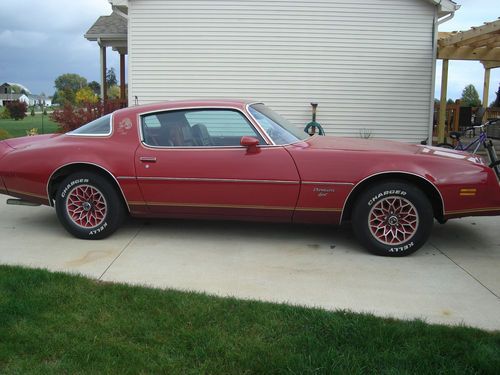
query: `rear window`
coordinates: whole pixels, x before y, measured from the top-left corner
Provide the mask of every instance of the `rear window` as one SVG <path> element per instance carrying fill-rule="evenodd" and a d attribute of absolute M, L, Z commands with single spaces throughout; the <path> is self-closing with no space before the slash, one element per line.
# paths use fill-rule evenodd
<path fill-rule="evenodd" d="M 77 129 L 67 133 L 67 134 L 72 135 L 84 135 L 99 136 L 103 136 L 111 134 L 111 114 L 107 115 L 99 118 L 91 122 L 84 125 Z"/>

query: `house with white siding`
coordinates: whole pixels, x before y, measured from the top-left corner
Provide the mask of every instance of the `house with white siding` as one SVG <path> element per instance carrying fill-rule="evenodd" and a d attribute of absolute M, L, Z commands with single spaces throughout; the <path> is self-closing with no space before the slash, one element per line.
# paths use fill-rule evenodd
<path fill-rule="evenodd" d="M 414 142 L 426 139 L 432 133 L 432 123 L 437 26 L 451 17 L 460 6 L 450 0 L 252 0 L 111 0 L 114 14 L 99 19 L 84 37 L 101 45 L 101 61 L 105 69 L 106 47 L 112 47 L 122 55 L 122 81 L 125 80 L 125 55 L 128 55 L 128 105 L 152 103 L 163 100 L 198 98 L 249 98 L 264 102 L 300 127 L 311 120 L 311 102 L 319 102 L 318 119 L 328 134 L 357 137 L 361 135 Z"/>

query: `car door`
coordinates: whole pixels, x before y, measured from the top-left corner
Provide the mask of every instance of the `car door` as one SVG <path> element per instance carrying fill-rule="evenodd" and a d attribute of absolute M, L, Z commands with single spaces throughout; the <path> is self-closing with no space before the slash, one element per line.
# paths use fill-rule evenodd
<path fill-rule="evenodd" d="M 137 179 L 149 210 L 153 215 L 167 217 L 181 217 L 185 216 L 248 219 L 283 221 L 290 221 L 298 198 L 300 186 L 298 173 L 292 158 L 283 147 L 267 145 L 260 134 L 240 110 L 227 108 L 197 108 L 150 113 L 140 117 L 142 144 L 137 150 L 135 159 Z M 244 136 L 253 137 L 260 141 L 258 147 L 244 147 L 239 143 Z"/>

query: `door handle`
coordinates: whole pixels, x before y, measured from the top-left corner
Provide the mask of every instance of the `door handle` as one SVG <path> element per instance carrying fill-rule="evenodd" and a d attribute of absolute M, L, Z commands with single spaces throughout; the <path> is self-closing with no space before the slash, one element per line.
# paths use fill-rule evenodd
<path fill-rule="evenodd" d="M 150 157 L 146 156 L 144 157 L 140 157 L 140 161 L 144 163 L 155 163 L 157 161 L 156 157 Z"/>

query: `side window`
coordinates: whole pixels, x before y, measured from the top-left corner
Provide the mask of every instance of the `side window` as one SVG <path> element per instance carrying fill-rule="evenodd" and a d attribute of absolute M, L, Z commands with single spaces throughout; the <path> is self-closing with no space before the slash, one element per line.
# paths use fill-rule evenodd
<path fill-rule="evenodd" d="M 258 138 L 261 144 L 265 144 L 263 140 L 248 121 L 240 112 L 232 110 L 208 110 L 194 110 L 172 111 L 147 115 L 143 116 L 141 122 L 143 136 L 143 140 L 146 144 L 151 146 L 174 147 L 206 147 L 229 146 L 240 146 L 241 137 L 246 136 L 252 136 Z"/>
<path fill-rule="evenodd" d="M 108 114 L 82 126 L 66 134 L 73 135 L 82 135 L 99 136 L 103 136 L 111 134 L 111 114 Z"/>
<path fill-rule="evenodd" d="M 192 129 L 195 142 L 198 146 L 239 146 L 241 137 L 246 136 L 251 136 L 259 139 L 260 143 L 264 144 L 263 140 L 246 118 L 240 112 L 233 110 L 194 110 L 186 112 L 185 116 Z"/>

